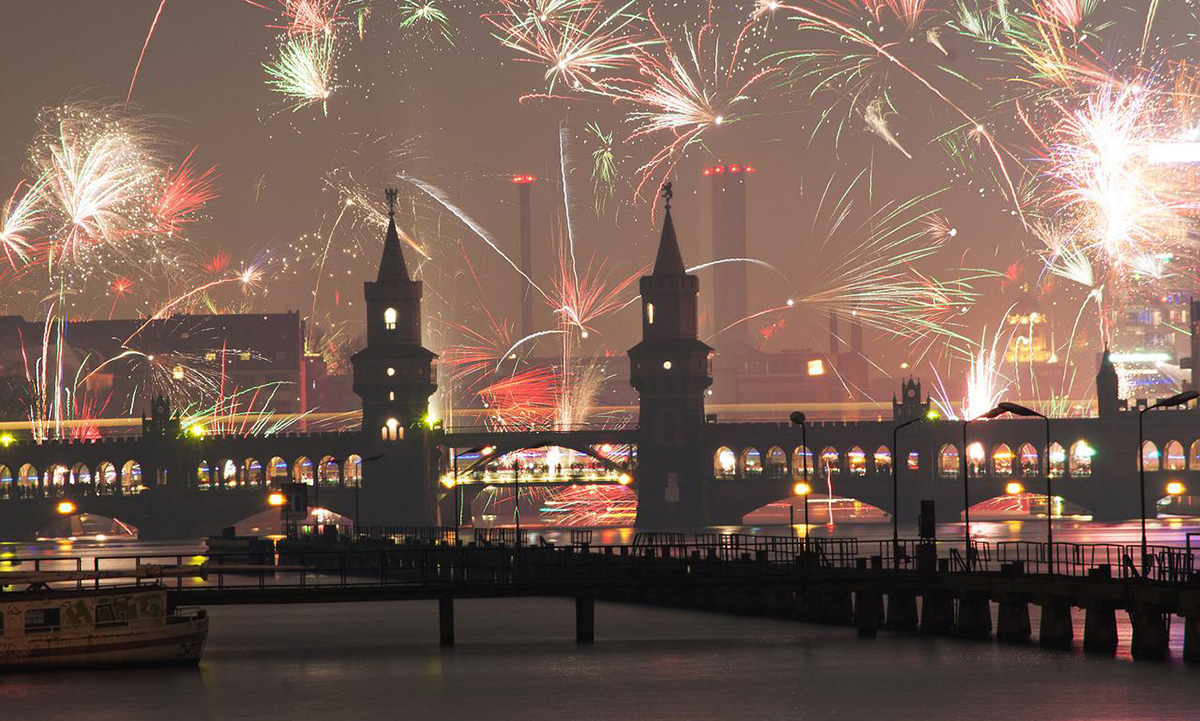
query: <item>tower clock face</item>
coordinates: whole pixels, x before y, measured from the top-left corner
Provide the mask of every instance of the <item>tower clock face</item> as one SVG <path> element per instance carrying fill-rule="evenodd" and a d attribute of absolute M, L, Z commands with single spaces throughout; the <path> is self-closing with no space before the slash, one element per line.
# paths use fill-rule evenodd
<path fill-rule="evenodd" d="M 915 389 L 911 388 L 907 390 L 906 395 L 909 399 L 915 398 Z"/>

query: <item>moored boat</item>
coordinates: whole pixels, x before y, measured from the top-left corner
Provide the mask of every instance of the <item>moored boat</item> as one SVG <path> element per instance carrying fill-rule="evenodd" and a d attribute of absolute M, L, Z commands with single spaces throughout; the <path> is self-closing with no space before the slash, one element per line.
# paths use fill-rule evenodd
<path fill-rule="evenodd" d="M 45 588 L 45 584 L 34 584 L 31 590 L 0 593 L 0 671 L 40 668 L 151 665 L 191 665 L 199 662 L 208 633 L 208 618 L 204 610 L 181 611 L 175 608 L 169 591 L 161 585 L 112 586 L 83 590 L 57 590 Z"/>

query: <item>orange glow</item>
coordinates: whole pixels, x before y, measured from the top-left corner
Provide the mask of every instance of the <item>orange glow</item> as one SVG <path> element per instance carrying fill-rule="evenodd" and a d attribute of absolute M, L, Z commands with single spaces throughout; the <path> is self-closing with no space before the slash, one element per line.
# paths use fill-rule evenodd
<path fill-rule="evenodd" d="M 76 509 L 75 503 L 69 500 L 65 500 L 58 503 L 55 510 L 60 514 L 65 515 L 69 515 L 74 513 Z"/>
<path fill-rule="evenodd" d="M 267 501 L 269 505 L 276 507 L 284 505 L 286 503 L 286 499 L 283 493 L 277 492 L 273 492 L 268 495 Z"/>
<path fill-rule="evenodd" d="M 1167 494 L 1172 495 L 1182 495 L 1186 490 L 1184 484 L 1178 481 L 1172 481 L 1167 483 L 1166 488 Z"/>
<path fill-rule="evenodd" d="M 795 494 L 804 496 L 809 494 L 813 491 L 811 485 L 803 481 L 796 483 L 793 490 Z"/>
<path fill-rule="evenodd" d="M 537 176 L 524 174 L 519 174 L 511 176 L 511 182 L 515 184 L 524 185 L 532 184 L 537 180 Z"/>
<path fill-rule="evenodd" d="M 1013 481 L 1008 483 L 1005 488 L 1007 495 L 1017 495 L 1023 492 L 1024 488 L 1022 484 L 1018 482 Z"/>

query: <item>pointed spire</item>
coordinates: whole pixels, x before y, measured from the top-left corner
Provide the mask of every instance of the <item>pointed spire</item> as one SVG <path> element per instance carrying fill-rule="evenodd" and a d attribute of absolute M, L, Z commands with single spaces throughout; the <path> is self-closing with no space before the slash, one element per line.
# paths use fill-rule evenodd
<path fill-rule="evenodd" d="M 671 275 L 685 275 L 686 271 L 679 247 L 670 211 L 670 202 L 673 195 L 671 183 L 667 181 L 662 188 L 662 195 L 664 199 L 665 215 L 657 256 L 653 272 L 654 276 Z"/>
<path fill-rule="evenodd" d="M 397 190 L 388 188 L 385 192 L 389 208 L 389 222 L 383 248 L 383 254 L 380 262 L 377 283 L 396 283 L 410 280 L 403 254 L 394 218 Z"/>

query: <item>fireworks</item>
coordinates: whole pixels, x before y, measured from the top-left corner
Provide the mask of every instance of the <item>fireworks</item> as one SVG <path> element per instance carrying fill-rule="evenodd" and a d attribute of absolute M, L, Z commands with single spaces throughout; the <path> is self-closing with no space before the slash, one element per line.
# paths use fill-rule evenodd
<path fill-rule="evenodd" d="M 335 56 L 334 35 L 322 33 L 315 35 L 301 35 L 291 36 L 280 46 L 278 59 L 262 65 L 268 76 L 268 87 L 288 99 L 292 112 L 319 103 L 324 114 L 328 113 L 327 102 L 333 91 L 333 72 Z"/>
<path fill-rule="evenodd" d="M 15 189 L 3 208 L 3 213 L 0 217 L 0 244 L 11 267 L 15 270 L 18 266 L 28 263 L 32 240 L 31 235 L 37 233 L 42 220 L 40 206 L 45 183 L 40 179 L 27 187 L 22 181 Z"/>

